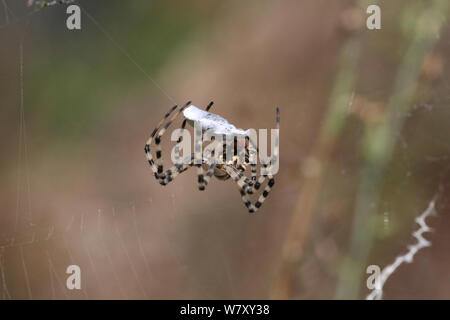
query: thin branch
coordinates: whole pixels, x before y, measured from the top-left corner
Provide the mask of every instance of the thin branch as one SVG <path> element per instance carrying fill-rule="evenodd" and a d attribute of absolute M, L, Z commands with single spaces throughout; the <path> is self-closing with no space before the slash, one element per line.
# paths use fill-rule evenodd
<path fill-rule="evenodd" d="M 409 263 L 413 262 L 414 257 L 417 252 L 426 247 L 431 246 L 431 242 L 423 238 L 423 233 L 433 231 L 426 223 L 425 219 L 434 213 L 435 213 L 435 206 L 436 196 L 429 204 L 426 210 L 414 220 L 419 224 L 420 228 L 412 233 L 413 237 L 417 239 L 417 243 L 408 247 L 408 252 L 405 254 L 397 257 L 393 263 L 385 267 L 382 271 L 376 284 L 376 288 L 366 297 L 366 300 L 378 300 L 382 298 L 384 285 L 387 280 L 397 269 L 401 264 L 405 263 Z"/>

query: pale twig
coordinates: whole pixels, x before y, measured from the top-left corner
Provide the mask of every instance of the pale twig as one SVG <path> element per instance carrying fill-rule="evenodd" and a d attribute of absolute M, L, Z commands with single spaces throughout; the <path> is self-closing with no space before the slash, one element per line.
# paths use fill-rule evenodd
<path fill-rule="evenodd" d="M 366 298 L 366 300 L 378 300 L 382 298 L 384 285 L 387 280 L 397 269 L 401 264 L 405 263 L 409 263 L 413 262 L 414 257 L 417 252 L 426 247 L 431 246 L 431 242 L 422 237 L 423 233 L 433 231 L 426 223 L 425 219 L 435 212 L 435 206 L 436 196 L 429 204 L 426 210 L 414 220 L 419 224 L 420 228 L 412 233 L 413 237 L 417 239 L 417 243 L 408 247 L 408 252 L 405 254 L 397 257 L 393 263 L 387 266 L 382 270 L 380 275 L 377 280 L 376 287 Z"/>

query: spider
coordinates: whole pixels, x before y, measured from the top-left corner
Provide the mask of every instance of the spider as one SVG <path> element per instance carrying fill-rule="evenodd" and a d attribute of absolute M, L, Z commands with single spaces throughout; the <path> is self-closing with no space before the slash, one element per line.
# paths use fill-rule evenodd
<path fill-rule="evenodd" d="M 180 128 L 183 130 L 188 122 L 193 127 L 195 121 L 201 122 L 203 128 L 209 129 L 218 134 L 222 134 L 224 138 L 228 135 L 233 134 L 240 134 L 245 136 L 247 131 L 240 130 L 219 115 L 208 112 L 214 103 L 212 101 L 206 106 L 205 111 L 196 107 L 189 101 L 175 112 L 179 105 L 173 106 L 160 121 L 147 141 L 144 148 L 148 162 L 150 165 L 154 176 L 163 187 L 175 179 L 178 175 L 189 169 L 190 167 L 197 166 L 198 181 L 198 189 L 204 191 L 213 175 L 220 180 L 225 180 L 232 178 L 237 185 L 240 192 L 242 201 L 250 213 L 256 212 L 262 205 L 274 185 L 275 181 L 273 175 L 269 172 L 262 174 L 257 180 L 256 171 L 256 164 L 251 163 L 251 180 L 243 174 L 247 169 L 246 163 L 248 162 L 248 149 L 246 148 L 245 160 L 244 164 L 237 163 L 237 155 L 233 156 L 231 161 L 223 163 L 218 163 L 217 158 L 207 159 L 203 158 L 200 164 L 195 164 L 193 153 L 185 159 L 184 163 L 177 163 L 171 168 L 164 172 L 162 158 L 161 139 L 164 133 L 179 115 L 183 113 L 184 119 Z M 260 189 L 267 177 L 268 182 L 256 201 L 253 204 L 247 194 L 252 194 Z M 150 151 L 150 147 L 154 141 L 156 154 L 156 162 Z M 280 118 L 278 106 L 276 109 L 276 121 L 277 129 L 279 129 Z M 247 135 L 245 141 L 247 147 L 250 140 Z M 268 163 L 263 161 L 262 165 L 267 168 Z M 276 141 L 276 148 L 278 148 L 278 138 Z M 178 142 L 182 141 L 180 136 Z M 224 143 L 224 153 L 226 149 Z"/>

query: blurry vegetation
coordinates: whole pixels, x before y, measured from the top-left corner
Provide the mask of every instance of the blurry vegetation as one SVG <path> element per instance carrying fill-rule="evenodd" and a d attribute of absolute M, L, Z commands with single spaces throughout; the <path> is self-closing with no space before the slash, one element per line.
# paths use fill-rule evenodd
<path fill-rule="evenodd" d="M 282 250 L 282 260 L 276 274 L 272 295 L 275 298 L 291 298 L 294 294 L 295 276 L 303 257 L 301 248 L 304 242 L 310 218 L 320 205 L 321 193 L 339 188 L 335 182 L 331 186 L 323 185 L 325 177 L 330 178 L 335 170 L 333 153 L 345 128 L 350 125 L 352 113 L 362 121 L 363 133 L 358 142 L 344 142 L 348 147 L 350 143 L 355 143 L 357 148 L 350 151 L 358 154 L 362 164 L 356 196 L 349 248 L 349 253 L 341 258 L 336 289 L 336 299 L 360 298 L 360 289 L 365 286 L 365 271 L 376 234 L 383 230 L 383 219 L 381 201 L 383 188 L 392 189 L 392 181 L 386 175 L 395 147 L 403 143 L 401 135 L 403 123 L 408 117 L 414 104 L 415 93 L 420 89 L 419 75 L 428 59 L 427 55 L 432 52 L 443 26 L 447 21 L 449 13 L 448 1 L 434 1 L 429 3 L 419 1 L 412 3 L 383 3 L 383 29 L 390 28 L 398 38 L 395 42 L 384 33 L 378 32 L 365 32 L 349 37 L 342 47 L 339 68 L 330 97 L 328 110 L 324 116 L 324 123 L 318 140 L 309 158 L 325 167 L 304 182 Z M 375 64 L 373 60 L 387 59 L 395 62 L 397 66 L 391 73 L 392 93 L 381 99 L 375 96 L 374 86 L 379 70 L 371 70 L 365 73 L 359 72 L 364 63 Z M 348 20 L 366 8 L 372 2 L 368 1 L 360 1 L 357 6 L 362 9 L 350 8 L 342 15 L 349 32 L 356 32 L 351 28 L 364 29 L 364 19 L 352 19 L 361 25 L 348 24 Z M 442 63 L 428 63 L 432 73 L 442 72 Z M 381 75 L 384 82 L 389 82 L 389 74 L 383 71 Z M 428 193 L 431 201 L 432 194 L 438 191 L 440 187 L 436 186 Z M 364 87 L 360 89 L 359 82 L 370 88 L 363 93 Z M 384 92 L 389 93 L 390 89 L 386 86 Z M 394 221 L 391 228 L 397 228 Z"/>
<path fill-rule="evenodd" d="M 97 27 L 87 16 L 83 16 L 83 26 L 81 32 L 73 32 L 57 26 L 65 23 L 64 8 L 54 8 L 42 12 L 38 18 L 33 18 L 34 26 L 27 35 L 27 40 L 39 45 L 32 51 L 27 51 L 28 73 L 27 72 L 28 96 L 33 97 L 33 101 L 27 100 L 29 107 L 29 116 L 39 116 L 42 121 L 41 125 L 47 132 L 47 140 L 57 139 L 61 143 L 89 136 L 104 117 L 113 117 L 118 108 L 122 109 L 128 107 L 118 105 L 117 100 L 126 92 L 131 95 L 135 92 L 139 92 L 144 84 L 149 96 L 161 93 Z M 172 58 L 174 54 L 189 42 L 191 35 L 199 36 L 214 17 L 214 4 L 192 5 L 184 2 L 140 1 L 129 5 L 119 1 L 87 2 L 81 3 L 130 56 L 149 74 L 156 79 L 162 67 Z M 53 22 L 48 24 L 44 21 L 48 19 Z"/>

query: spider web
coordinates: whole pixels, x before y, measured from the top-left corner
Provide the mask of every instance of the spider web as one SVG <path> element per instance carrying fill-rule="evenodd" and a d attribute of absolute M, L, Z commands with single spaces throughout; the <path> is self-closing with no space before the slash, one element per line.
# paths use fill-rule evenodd
<path fill-rule="evenodd" d="M 204 297 L 214 298 L 208 290 L 188 279 L 189 270 L 188 261 L 183 255 L 179 242 L 173 240 L 173 234 L 179 210 L 175 194 L 171 192 L 166 201 L 172 206 L 168 225 L 156 216 L 158 212 L 154 207 L 152 197 L 147 200 L 129 201 L 106 208 L 86 210 L 82 212 L 66 213 L 61 217 L 56 217 L 52 214 L 34 214 L 32 200 L 33 186 L 30 182 L 29 158 L 28 149 L 26 114 L 27 106 L 25 102 L 27 66 L 24 62 L 24 49 L 27 45 L 26 34 L 30 32 L 31 18 L 36 18 L 43 9 L 32 8 L 20 16 L 14 14 L 18 9 L 12 9 L 7 0 L 2 0 L 5 16 L 5 22 L 0 29 L 17 28 L 24 27 L 19 44 L 20 103 L 19 112 L 19 130 L 17 174 L 17 203 L 15 214 L 14 231 L 2 233 L 0 247 L 0 288 L 2 299 L 35 298 L 66 299 L 81 298 L 117 298 L 126 299 L 135 298 L 186 297 L 182 290 L 194 290 Z M 135 69 L 149 79 L 166 98 L 174 104 L 173 99 L 113 37 L 92 14 L 82 7 L 83 12 L 102 35 L 106 37 L 114 47 L 126 57 Z M 82 275 L 82 290 L 67 290 L 65 269 L 72 264 L 80 265 Z M 176 286 L 165 291 L 164 279 L 154 271 L 155 265 L 161 270 L 160 263 L 169 265 L 172 269 L 170 275 L 175 276 Z M 224 268 L 225 282 L 233 292 L 232 271 L 226 260 L 226 254 L 223 249 L 215 245 Z M 160 252 L 149 252 L 148 244 L 156 239 L 158 247 L 152 249 Z"/>
<path fill-rule="evenodd" d="M 2 233 L 0 241 L 0 252 L 1 298 L 6 299 L 26 298 L 30 299 L 43 297 L 55 299 L 83 298 L 152 298 L 146 287 L 146 281 L 155 281 L 150 262 L 143 245 L 142 233 L 153 226 L 146 225 L 141 216 L 152 211 L 152 199 L 143 203 L 137 208 L 135 204 L 83 213 L 71 216 L 69 220 L 56 225 L 51 223 L 38 223 L 33 220 L 30 179 L 27 132 L 24 98 L 24 40 L 31 17 L 42 11 L 36 6 L 18 18 L 6 0 L 2 0 L 4 22 L 0 29 L 11 28 L 22 23 L 25 27 L 19 45 L 19 56 L 20 96 L 16 207 L 13 234 Z M 156 82 L 114 39 L 101 25 L 98 21 L 83 8 L 85 14 L 127 59 L 155 85 L 169 100 L 174 101 Z M 64 266 L 79 264 L 84 272 L 82 293 L 68 291 L 65 282 L 66 276 Z M 170 240 L 167 245 L 178 265 L 183 265 L 180 257 L 172 250 Z M 124 268 L 131 271 L 130 277 L 123 277 Z M 86 228 L 95 227 L 95 235 L 87 232 Z M 131 229 L 134 237 L 125 236 Z M 136 263 L 143 264 L 144 268 L 138 269 Z M 175 207 L 175 198 L 172 194 L 171 201 Z M 111 286 L 104 286 L 106 273 L 106 280 Z M 44 291 L 35 287 L 48 287 Z M 22 272 L 13 271 L 19 266 Z M 38 273 L 42 279 L 37 280 Z M 73 242 L 78 244 L 74 249 Z"/>

